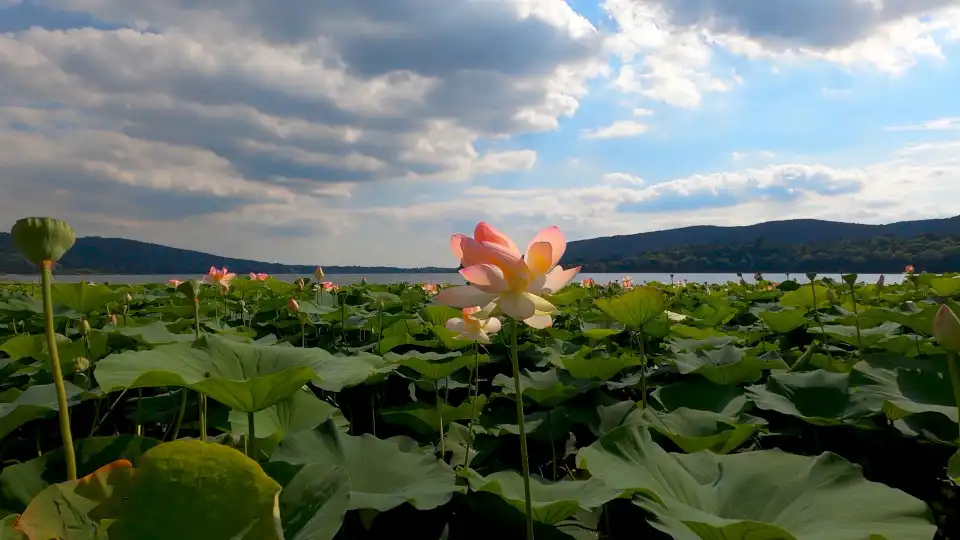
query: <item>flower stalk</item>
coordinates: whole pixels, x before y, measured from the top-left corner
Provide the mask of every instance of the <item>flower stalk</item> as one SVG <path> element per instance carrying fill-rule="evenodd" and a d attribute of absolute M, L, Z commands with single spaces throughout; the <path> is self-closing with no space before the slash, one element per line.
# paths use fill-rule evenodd
<path fill-rule="evenodd" d="M 53 261 L 48 259 L 41 263 L 42 296 L 44 311 L 44 325 L 52 373 L 57 395 L 59 425 L 64 448 L 64 454 L 68 480 L 75 480 L 77 476 L 77 467 L 69 416 L 68 405 L 64 380 L 61 368 L 54 327 L 52 297 L 52 271 Z"/>

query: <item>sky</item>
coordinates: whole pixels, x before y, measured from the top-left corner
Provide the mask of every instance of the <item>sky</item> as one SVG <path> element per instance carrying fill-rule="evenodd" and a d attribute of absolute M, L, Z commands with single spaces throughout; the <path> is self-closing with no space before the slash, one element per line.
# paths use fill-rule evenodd
<path fill-rule="evenodd" d="M 960 206 L 960 1 L 948 0 L 0 0 L 0 227 L 7 229 L 20 217 L 43 215 L 67 219 L 81 235 L 124 237 L 234 257 L 299 264 L 341 265 L 455 266 L 448 239 L 485 219 L 523 245 L 541 228 L 557 224 L 570 240 L 704 224 L 742 225 L 778 219 L 817 218 L 866 224 L 959 215 Z"/>

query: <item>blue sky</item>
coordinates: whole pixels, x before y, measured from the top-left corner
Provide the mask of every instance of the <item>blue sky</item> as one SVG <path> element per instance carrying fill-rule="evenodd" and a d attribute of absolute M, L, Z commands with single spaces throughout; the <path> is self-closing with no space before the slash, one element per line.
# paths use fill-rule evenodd
<path fill-rule="evenodd" d="M 828 0 L 751 2 L 728 0 L 321 0 L 284 7 L 265 0 L 0 0 L 0 220 L 5 228 L 24 215 L 54 215 L 72 221 L 81 235 L 120 236 L 239 257 L 308 264 L 452 265 L 448 237 L 486 219 L 523 242 L 541 228 L 557 224 L 571 240 L 700 224 L 740 225 L 776 219 L 815 218 L 872 223 L 960 215 L 960 7 L 950 0 Z"/>

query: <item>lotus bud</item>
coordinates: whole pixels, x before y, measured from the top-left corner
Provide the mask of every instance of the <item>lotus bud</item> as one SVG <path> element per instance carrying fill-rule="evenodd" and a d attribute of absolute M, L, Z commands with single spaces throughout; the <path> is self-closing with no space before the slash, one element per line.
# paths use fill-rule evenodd
<path fill-rule="evenodd" d="M 878 279 L 876 284 L 877 288 L 883 288 L 885 282 L 885 278 L 884 274 L 881 273 Z"/>
<path fill-rule="evenodd" d="M 118 323 L 118 319 L 116 315 L 114 314 L 110 314 L 109 316 L 109 320 L 110 324 L 117 325 Z"/>
<path fill-rule="evenodd" d="M 300 307 L 298 303 L 295 298 L 291 297 L 287 303 L 287 307 L 290 312 L 296 314 L 300 314 Z"/>
<path fill-rule="evenodd" d="M 858 275 L 859 274 L 854 273 L 846 274 L 842 275 L 842 278 L 845 283 L 851 287 L 854 287 L 857 281 Z"/>
<path fill-rule="evenodd" d="M 904 269 L 904 273 L 907 274 L 914 274 L 915 272 L 915 267 L 912 265 L 906 265 Z"/>
<path fill-rule="evenodd" d="M 124 299 L 127 304 L 131 303 L 133 301 L 133 297 L 128 293 L 126 293 Z"/>
<path fill-rule="evenodd" d="M 81 335 L 85 336 L 89 334 L 91 330 L 90 324 L 87 320 L 87 319 L 82 319 L 81 322 L 80 327 L 80 331 Z"/>
<path fill-rule="evenodd" d="M 941 348 L 954 353 L 960 352 L 960 320 L 954 312 L 944 303 L 939 309 L 934 319 L 933 326 L 933 335 L 937 340 Z"/>
<path fill-rule="evenodd" d="M 89 368 L 91 363 L 89 359 L 83 356 L 79 356 L 74 359 L 74 366 L 73 371 L 77 373 L 87 371 Z"/>
<path fill-rule="evenodd" d="M 323 270 L 320 266 L 315 269 L 314 276 L 315 276 L 317 281 L 323 281 L 325 275 Z"/>
<path fill-rule="evenodd" d="M 12 240 L 17 249 L 33 264 L 40 266 L 46 261 L 57 262 L 74 245 L 76 237 L 75 230 L 65 221 L 44 217 L 29 217 L 17 221 L 11 229 Z"/>

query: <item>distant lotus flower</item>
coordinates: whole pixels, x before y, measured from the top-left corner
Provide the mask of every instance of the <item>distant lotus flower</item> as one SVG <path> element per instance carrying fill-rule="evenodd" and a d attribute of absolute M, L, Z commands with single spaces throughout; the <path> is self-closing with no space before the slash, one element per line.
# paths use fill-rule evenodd
<path fill-rule="evenodd" d="M 451 318 L 445 323 L 445 327 L 449 330 L 460 333 L 454 338 L 457 339 L 486 344 L 490 344 L 489 334 L 493 334 L 499 332 L 502 327 L 500 320 L 494 317 L 483 319 L 478 319 L 473 315 L 481 311 L 480 307 L 475 306 L 462 309 L 462 318 Z"/>
<path fill-rule="evenodd" d="M 168 280 L 168 284 L 174 288 L 177 288 L 182 282 L 182 281 L 174 279 Z"/>
<path fill-rule="evenodd" d="M 287 303 L 287 307 L 290 312 L 296 314 L 300 314 L 300 307 L 298 303 L 295 298 L 291 297 Z"/>
<path fill-rule="evenodd" d="M 334 291 L 340 288 L 340 287 L 332 282 L 327 281 L 322 283 L 322 287 L 324 291 Z"/>
<path fill-rule="evenodd" d="M 592 278 L 584 278 L 581 282 L 582 286 L 587 287 L 595 287 L 596 285 L 596 281 Z"/>
<path fill-rule="evenodd" d="M 914 274 L 916 268 L 912 265 L 906 265 L 904 269 L 904 273 L 909 274 Z"/>
<path fill-rule="evenodd" d="M 249 278 L 254 281 L 266 281 L 269 279 L 269 275 L 266 273 L 255 273 L 251 272 L 250 274 L 249 272 Z"/>
<path fill-rule="evenodd" d="M 218 285 L 220 288 L 222 293 L 226 293 L 229 289 L 230 283 L 236 276 L 235 272 L 230 274 L 225 266 L 218 270 L 215 266 L 211 266 L 208 272 L 204 277 L 204 282 L 214 285 Z"/>
<path fill-rule="evenodd" d="M 314 275 L 317 281 L 323 281 L 323 279 L 325 275 L 323 270 L 321 267 L 317 267 L 314 272 Z"/>
<path fill-rule="evenodd" d="M 422 286 L 423 290 L 429 295 L 433 295 L 438 293 L 438 287 L 436 283 L 424 283 Z"/>
<path fill-rule="evenodd" d="M 633 284 L 632 283 L 632 277 L 630 276 L 624 276 L 622 279 L 622 284 L 624 288 L 631 288 Z"/>
<path fill-rule="evenodd" d="M 439 303 L 461 308 L 493 304 L 505 314 L 535 328 L 546 328 L 552 325 L 552 314 L 558 309 L 540 295 L 554 293 L 566 286 L 579 273 L 580 267 L 565 270 L 557 264 L 566 250 L 566 239 L 557 227 L 549 227 L 539 232 L 529 244 L 523 256 L 512 240 L 485 222 L 480 222 L 475 229 L 473 238 L 460 234 L 452 235 L 451 248 L 463 267 L 459 272 L 470 285 L 443 289 L 436 298 Z"/>

